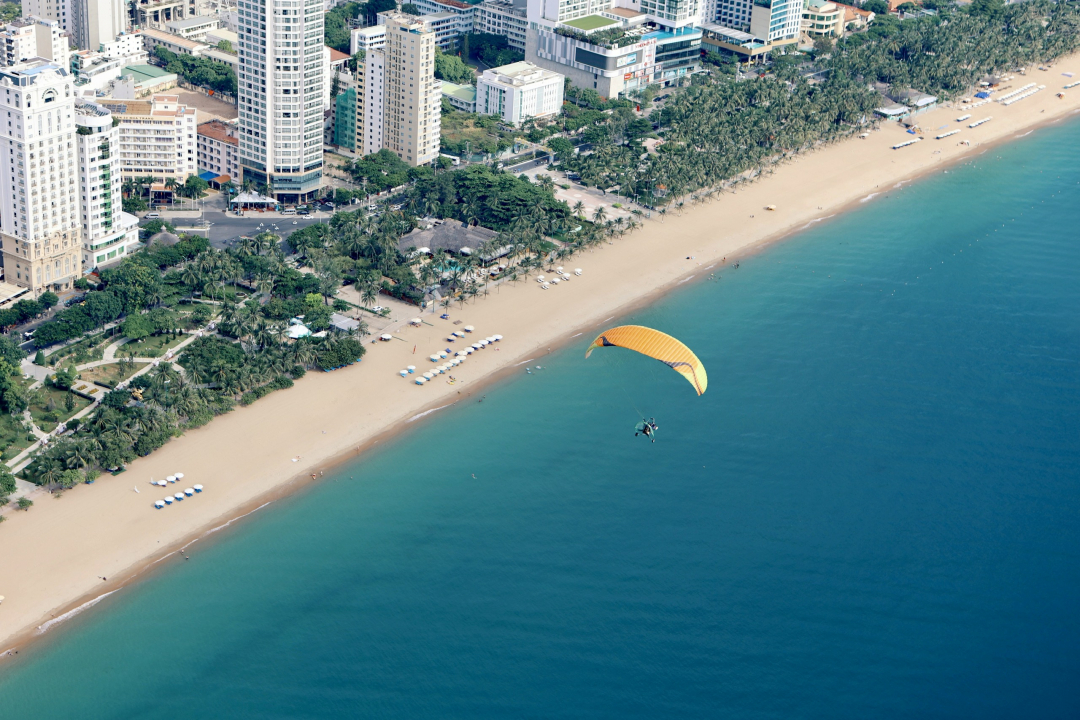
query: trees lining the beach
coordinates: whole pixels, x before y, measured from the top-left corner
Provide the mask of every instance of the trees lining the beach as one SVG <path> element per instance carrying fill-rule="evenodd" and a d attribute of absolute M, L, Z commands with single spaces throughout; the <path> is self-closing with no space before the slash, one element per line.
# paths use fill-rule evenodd
<path fill-rule="evenodd" d="M 561 152 L 562 167 L 578 173 L 585 184 L 642 199 L 647 205 L 676 206 L 686 193 L 712 194 L 755 177 L 797 153 L 850 136 L 871 121 L 881 96 L 869 89 L 871 82 L 885 82 L 897 90 L 913 89 L 947 98 L 969 90 L 982 75 L 1053 60 L 1080 48 L 1080 5 L 1044 0 L 1007 5 L 975 4 L 964 10 L 944 9 L 936 16 L 900 21 L 884 16 L 866 33 L 855 34 L 838 42 L 828 58 L 819 60 L 819 68 L 827 72 L 825 81 L 812 83 L 801 74 L 797 56 L 781 56 L 773 65 L 770 76 L 751 81 L 738 81 L 725 74 L 695 78 L 695 85 L 673 96 L 652 120 L 658 120 L 665 143 L 647 157 L 633 132 L 620 134 L 617 121 L 594 129 L 608 140 L 583 157 Z"/>

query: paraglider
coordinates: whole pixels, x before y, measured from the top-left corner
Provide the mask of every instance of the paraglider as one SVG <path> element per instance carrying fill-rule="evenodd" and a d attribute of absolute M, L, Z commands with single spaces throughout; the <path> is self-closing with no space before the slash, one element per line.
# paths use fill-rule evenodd
<path fill-rule="evenodd" d="M 658 360 L 685 377 L 700 397 L 707 388 L 707 376 L 704 366 L 693 352 L 684 344 L 672 336 L 653 329 L 641 326 L 628 325 L 612 328 L 603 332 L 589 347 L 586 354 L 587 359 L 595 347 L 623 347 Z M 635 427 L 635 437 L 644 435 L 654 443 L 658 426 L 654 418 L 647 420 L 643 419 Z"/>
<path fill-rule="evenodd" d="M 703 394 L 707 387 L 707 376 L 704 366 L 693 352 L 684 344 L 672 336 L 644 326 L 627 325 L 609 329 L 600 334 L 590 346 L 586 354 L 586 359 L 596 347 L 623 347 L 656 359 L 683 375 L 692 385 L 699 396 Z"/>

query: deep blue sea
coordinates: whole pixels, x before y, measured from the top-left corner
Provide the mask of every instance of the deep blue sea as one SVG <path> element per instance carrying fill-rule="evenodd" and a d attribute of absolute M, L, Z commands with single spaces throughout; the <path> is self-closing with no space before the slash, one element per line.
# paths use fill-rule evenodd
<path fill-rule="evenodd" d="M 1048 129 L 878 198 L 730 267 L 716 268 L 719 279 L 688 284 L 647 309 L 617 320 L 655 326 L 688 342 L 709 369 L 709 391 L 699 399 L 682 377 L 655 363 L 612 348 L 583 357 L 590 334 L 486 392 L 486 400 L 449 407 L 300 496 L 275 503 L 137 585 L 124 589 L 0 670 L 0 717 L 21 719 L 174 718 L 1075 718 L 1080 716 L 1080 122 Z M 632 436 L 641 412 L 661 424 L 656 444 Z"/>

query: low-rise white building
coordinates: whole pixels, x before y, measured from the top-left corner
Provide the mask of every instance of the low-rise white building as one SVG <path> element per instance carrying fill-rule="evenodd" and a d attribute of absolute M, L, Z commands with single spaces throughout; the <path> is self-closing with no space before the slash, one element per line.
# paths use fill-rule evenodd
<path fill-rule="evenodd" d="M 165 27 L 168 32 L 186 39 L 202 42 L 208 33 L 220 27 L 220 20 L 215 16 L 197 16 L 182 19 L 174 20 L 165 23 Z"/>
<path fill-rule="evenodd" d="M 239 184 L 241 172 L 239 161 L 239 140 L 236 122 L 228 123 L 217 119 L 198 124 L 197 133 L 197 169 L 214 172 L 219 176 L 228 176 L 235 183 Z"/>
<path fill-rule="evenodd" d="M 195 56 L 199 56 L 210 47 L 202 43 L 184 38 L 174 34 L 154 29 L 144 29 L 139 33 L 143 39 L 145 48 L 148 54 L 153 56 L 156 48 L 160 46 L 176 54 L 183 54 Z"/>
<path fill-rule="evenodd" d="M 539 67 L 529 62 L 522 61 L 500 67 L 486 70 L 478 80 L 476 91 L 476 112 L 480 114 L 499 115 L 507 124 L 518 126 L 527 119 L 553 117 L 559 113 L 563 102 L 564 75 Z"/>
<path fill-rule="evenodd" d="M 120 138 L 119 171 L 123 179 L 153 177 L 163 181 L 173 177 L 180 184 L 197 171 L 197 131 L 196 110 L 180 103 L 177 95 L 159 94 L 145 100 L 126 100 L 104 99 L 99 103 L 110 110 L 119 121 Z"/>
<path fill-rule="evenodd" d="M 82 233 L 82 264 L 85 269 L 103 266 L 120 260 L 139 246 L 138 218 L 122 211 L 121 176 L 116 170 L 120 141 L 120 129 L 113 124 L 112 114 L 107 109 L 94 103 L 79 102 L 75 109 L 77 152 Z"/>
<path fill-rule="evenodd" d="M 118 34 L 113 40 L 107 41 L 103 41 L 100 46 L 100 52 L 109 57 L 135 57 L 146 52 L 143 37 L 138 33 L 126 33 Z"/>

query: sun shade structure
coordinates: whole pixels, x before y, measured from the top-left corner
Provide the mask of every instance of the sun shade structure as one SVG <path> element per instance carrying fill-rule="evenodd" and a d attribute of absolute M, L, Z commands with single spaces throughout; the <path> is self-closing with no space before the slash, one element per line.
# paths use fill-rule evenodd
<path fill-rule="evenodd" d="M 594 340 L 587 351 L 586 359 L 596 347 L 622 347 L 656 359 L 683 375 L 694 387 L 700 397 L 707 389 L 707 376 L 704 366 L 693 352 L 684 344 L 672 336 L 644 326 L 628 325 L 612 328 L 605 331 Z"/>

